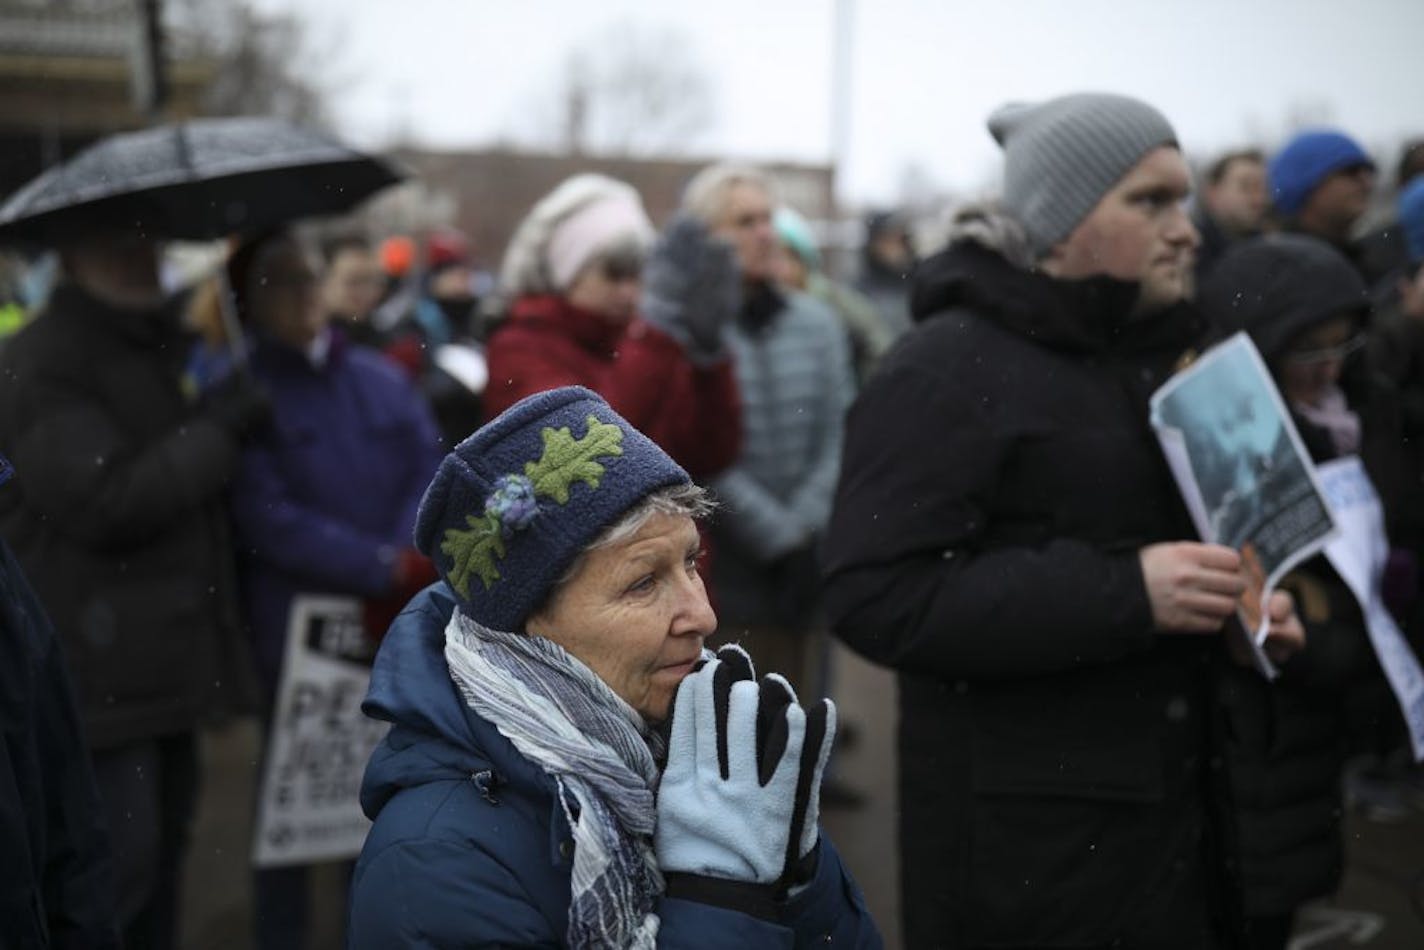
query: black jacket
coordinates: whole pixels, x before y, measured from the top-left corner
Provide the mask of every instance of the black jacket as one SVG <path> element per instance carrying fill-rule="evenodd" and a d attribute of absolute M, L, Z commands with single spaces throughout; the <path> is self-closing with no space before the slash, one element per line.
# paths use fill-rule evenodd
<path fill-rule="evenodd" d="M 1337 888 L 1343 865 L 1341 777 L 1347 751 L 1403 726 L 1367 634 L 1359 604 L 1323 555 L 1295 568 L 1281 583 L 1294 594 L 1307 635 L 1306 647 L 1286 664 L 1274 684 L 1240 668 L 1224 666 L 1219 681 L 1231 819 L 1228 823 L 1243 909 L 1249 915 L 1279 915 Z M 1272 369 L 1300 334 L 1330 318 L 1349 313 L 1363 325 L 1367 302 L 1365 285 L 1349 262 L 1325 242 L 1299 235 L 1277 235 L 1244 243 L 1227 252 L 1201 288 L 1201 307 L 1222 335 L 1245 329 Z M 1403 458 L 1397 401 L 1388 385 L 1374 376 L 1361 353 L 1347 364 L 1340 384 L 1362 423 L 1361 458 L 1384 503 L 1389 521 L 1401 506 Z M 1317 464 L 1339 456 L 1328 434 L 1298 415 L 1293 421 Z"/>
<path fill-rule="evenodd" d="M 1404 478 L 1407 492 L 1419 493 L 1424 486 L 1424 321 L 1404 313 L 1397 293 L 1390 293 L 1377 305 L 1371 321 L 1367 364 L 1395 389 L 1398 401 L 1404 453 Z M 1391 526 L 1393 539 L 1424 557 L 1424 505 L 1417 502 L 1400 506 Z"/>
<path fill-rule="evenodd" d="M 110 852 L 88 756 L 80 739 L 76 708 L 58 645 L 44 612 L 7 546 L 0 540 L 0 856 L 0 945 L 13 949 L 50 947 L 89 950 L 117 947 Z M 12 474 L 8 463 L 0 457 L 0 484 Z"/>
<path fill-rule="evenodd" d="M 920 324 L 894 347 L 851 411 L 838 498 L 828 537 L 826 601 L 835 632 L 859 653 L 900 670 L 900 834 L 907 947 L 1198 947 L 1210 945 L 1211 918 L 1223 902 L 1208 894 L 1207 717 L 1214 638 L 1154 634 L 1137 551 L 1146 544 L 1195 536 L 1148 423 L 1148 399 L 1200 332 L 1194 313 L 1182 307 L 1144 319 L 1131 317 L 1137 287 L 1105 279 L 1066 283 L 1024 271 L 976 244 L 959 243 L 921 266 L 912 300 Z"/>
<path fill-rule="evenodd" d="M 47 309 L 0 350 L 0 450 L 10 457 L 18 473 L 12 489 L 0 495 L 0 531 L 13 548 L 55 626 L 73 676 L 88 741 L 98 748 L 189 729 L 231 697 L 238 682 L 251 683 L 250 663 L 231 656 L 240 646 L 223 493 L 237 456 L 238 443 L 224 426 L 196 410 L 183 386 L 183 373 L 193 340 L 179 327 L 175 306 L 152 312 L 120 310 L 104 305 L 70 284 L 57 288 Z"/>

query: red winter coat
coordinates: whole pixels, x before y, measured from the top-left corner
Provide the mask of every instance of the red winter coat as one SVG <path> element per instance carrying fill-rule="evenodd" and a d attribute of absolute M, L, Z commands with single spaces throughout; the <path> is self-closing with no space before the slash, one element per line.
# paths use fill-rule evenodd
<path fill-rule="evenodd" d="M 742 438 L 740 399 L 730 358 L 704 368 L 691 362 L 676 339 L 638 318 L 626 326 L 618 326 L 598 315 L 572 306 L 563 297 L 542 295 L 517 298 L 507 319 L 493 330 L 486 347 L 490 378 L 483 400 L 487 417 L 492 417 L 527 395 L 567 385 L 582 385 L 600 394 L 626 420 L 649 437 L 700 482 L 735 462 Z"/>

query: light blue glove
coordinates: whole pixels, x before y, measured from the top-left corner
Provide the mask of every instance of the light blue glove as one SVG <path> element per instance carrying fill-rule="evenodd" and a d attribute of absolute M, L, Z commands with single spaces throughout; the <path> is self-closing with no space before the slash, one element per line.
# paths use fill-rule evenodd
<path fill-rule="evenodd" d="M 783 896 L 801 862 L 816 846 L 819 787 L 835 730 L 834 705 L 824 699 L 807 716 L 784 678 L 772 673 L 757 683 L 749 656 L 737 646 L 728 646 L 682 681 L 675 702 L 666 768 L 660 783 L 655 851 L 663 872 L 777 887 Z"/>

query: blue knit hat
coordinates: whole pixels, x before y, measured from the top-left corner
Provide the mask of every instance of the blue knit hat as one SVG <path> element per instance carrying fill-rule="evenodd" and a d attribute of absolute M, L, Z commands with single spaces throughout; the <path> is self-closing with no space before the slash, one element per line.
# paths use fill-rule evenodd
<path fill-rule="evenodd" d="M 1398 196 L 1397 205 L 1399 225 L 1403 232 L 1409 260 L 1413 265 L 1424 261 L 1424 177 L 1418 177 L 1405 187 Z"/>
<path fill-rule="evenodd" d="M 1351 167 L 1362 166 L 1375 167 L 1373 160 L 1355 140 L 1340 132 L 1332 130 L 1319 130 L 1299 133 L 1270 160 L 1268 174 L 1274 206 L 1278 212 L 1287 216 L 1294 216 L 1303 208 L 1313 191 L 1332 173 Z"/>
<path fill-rule="evenodd" d="M 583 387 L 565 387 L 524 398 L 478 430 L 444 458 L 421 502 L 415 530 L 415 545 L 430 557 L 457 597 L 459 609 L 482 625 L 499 630 L 520 632 L 529 615 L 544 603 L 556 581 L 591 541 L 635 505 L 660 488 L 691 482 L 687 473 L 656 445 L 617 414 L 601 397 Z"/>

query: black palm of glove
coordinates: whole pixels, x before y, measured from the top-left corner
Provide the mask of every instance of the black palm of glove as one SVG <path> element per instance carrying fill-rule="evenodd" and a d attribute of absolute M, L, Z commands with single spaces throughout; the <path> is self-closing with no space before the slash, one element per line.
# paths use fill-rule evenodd
<path fill-rule="evenodd" d="M 676 216 L 658 240 L 645 267 L 642 309 L 644 318 L 671 334 L 699 359 L 716 359 L 723 351 L 722 331 L 735 317 L 740 305 L 739 271 L 733 250 L 727 243 L 712 236 L 704 224 L 692 216 L 681 214 Z"/>
<path fill-rule="evenodd" d="M 201 405 L 201 411 L 232 433 L 237 439 L 245 439 L 259 432 L 270 423 L 273 412 L 272 401 L 264 386 L 245 371 L 236 371 L 205 393 Z"/>

